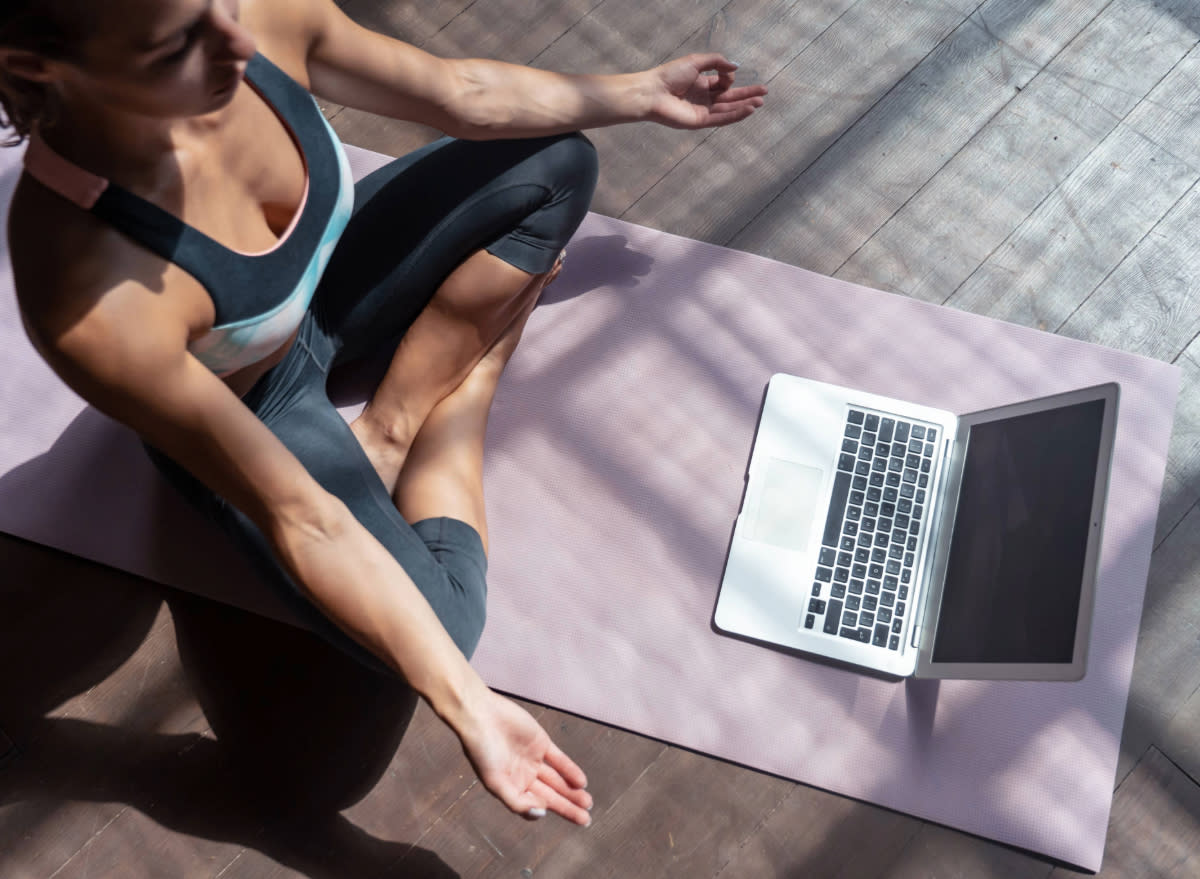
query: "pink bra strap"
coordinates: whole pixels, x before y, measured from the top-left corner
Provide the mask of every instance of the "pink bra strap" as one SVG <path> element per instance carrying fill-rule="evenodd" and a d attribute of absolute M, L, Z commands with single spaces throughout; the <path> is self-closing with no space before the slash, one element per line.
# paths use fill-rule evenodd
<path fill-rule="evenodd" d="M 90 210 L 108 186 L 108 181 L 77 166 L 57 153 L 34 131 L 30 136 L 24 159 L 25 170 L 41 183 L 86 210 Z"/>

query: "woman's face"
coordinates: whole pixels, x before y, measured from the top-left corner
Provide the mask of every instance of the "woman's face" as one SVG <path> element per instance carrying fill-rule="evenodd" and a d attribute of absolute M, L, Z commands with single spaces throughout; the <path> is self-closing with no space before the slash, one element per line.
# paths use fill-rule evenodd
<path fill-rule="evenodd" d="M 64 66 L 63 89 L 89 100 L 98 100 L 115 109 L 146 116 L 163 118 L 192 116 L 211 112 L 229 103 L 244 72 L 246 61 L 255 53 L 255 38 L 238 23 L 238 0 L 105 0 L 102 13 L 95 15 L 98 27 L 82 46 L 77 60 Z"/>

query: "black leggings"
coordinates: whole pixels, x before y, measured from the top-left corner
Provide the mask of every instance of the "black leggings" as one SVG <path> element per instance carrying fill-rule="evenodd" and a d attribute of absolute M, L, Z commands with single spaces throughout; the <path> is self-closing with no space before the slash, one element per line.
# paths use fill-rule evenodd
<path fill-rule="evenodd" d="M 331 367 L 397 344 L 447 276 L 470 255 L 481 248 L 532 275 L 548 271 L 586 214 L 597 177 L 596 152 L 586 138 L 577 134 L 529 140 L 474 142 L 445 139 L 385 165 L 356 184 L 354 213 L 332 256 L 292 349 L 244 396 L 244 401 L 299 459 L 319 484 L 346 503 L 357 519 L 387 548 L 417 585 L 458 647 L 470 657 L 483 630 L 486 593 L 486 558 L 478 532 L 464 522 L 444 517 L 409 524 L 403 519 L 352 432 L 328 396 L 326 385 Z M 310 628 L 372 668 L 386 670 L 385 666 L 328 620 L 305 598 L 275 558 L 268 542 L 251 520 L 153 448 L 150 455 L 171 482 L 206 515 L 216 520 L 248 553 L 266 579 Z"/>

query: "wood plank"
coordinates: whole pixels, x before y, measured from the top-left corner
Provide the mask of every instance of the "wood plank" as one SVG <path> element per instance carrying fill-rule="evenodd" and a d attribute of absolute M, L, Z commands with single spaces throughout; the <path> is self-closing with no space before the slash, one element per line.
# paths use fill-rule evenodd
<path fill-rule="evenodd" d="M 937 825 L 925 823 L 887 871 L 888 879 L 933 879 L 967 877 L 978 879 L 1039 879 L 1049 876 L 1052 868 L 1042 859 L 1024 852 Z"/>
<path fill-rule="evenodd" d="M 1196 636 L 1200 623 L 1200 510 L 1198 505 L 1187 515 L 1152 556 L 1149 581 L 1138 639 L 1117 774 L 1118 781 L 1127 774 L 1148 745 L 1158 742 L 1173 717 L 1200 686 L 1200 640 Z"/>
<path fill-rule="evenodd" d="M 919 819 L 804 785 L 797 784 L 774 810 L 764 816 L 763 823 L 745 840 L 719 873 L 724 877 L 829 877 L 879 876 L 885 875 L 924 824 Z M 870 840 L 870 845 L 861 845 L 862 840 Z"/>
<path fill-rule="evenodd" d="M 1079 166 L 964 283 L 947 301 L 956 307 L 1038 328 L 1056 330 L 1198 180 L 1200 164 L 1200 117 L 1173 108 L 1190 106 L 1200 66 L 1199 46 L 1180 62 Z"/>
<path fill-rule="evenodd" d="M 1109 833 L 1104 862 L 1097 879 L 1160 879 L 1200 875 L 1200 785 L 1184 773 L 1156 748 L 1150 748 L 1132 773 L 1117 789 L 1109 822 Z M 1079 874 L 1060 868 L 1050 874 L 1056 879 L 1068 879 Z"/>
<path fill-rule="evenodd" d="M 1119 0 L 1110 4 L 971 138 L 970 142 L 834 273 L 840 278 L 934 302 L 943 302 L 1070 173 L 1140 100 L 1195 45 L 1194 22 L 1197 6 L 1190 0 L 1174 0 L 1152 5 L 1140 0 Z"/>
<path fill-rule="evenodd" d="M 1166 214 L 1060 328 L 1060 334 L 1167 361 L 1173 361 L 1200 331 L 1200 187 L 1194 185 Z"/>
<path fill-rule="evenodd" d="M 1174 361 L 1181 370 L 1181 383 L 1167 459 L 1166 476 L 1156 529 L 1156 547 L 1192 509 L 1200 498 L 1200 362 L 1182 354 Z"/>
<path fill-rule="evenodd" d="M 0 716 L 16 750 L 0 772 L 0 875 L 46 876 L 58 869 L 125 808 L 117 796 L 98 796 L 124 788 L 121 773 L 101 752 L 103 746 L 133 748 L 141 733 L 161 727 L 173 731 L 193 731 L 206 725 L 194 705 L 184 706 L 164 660 L 169 654 L 170 628 L 160 594 L 141 579 L 6 535 L 0 535 L 0 604 L 3 608 L 3 635 L 0 639 Z M 130 703 L 146 697 L 141 712 L 129 712 Z"/>
<path fill-rule="evenodd" d="M 663 39 L 648 52 L 621 51 L 618 45 L 610 55 L 597 60 L 611 70 L 644 68 L 687 53 L 718 51 L 740 64 L 737 82 L 751 84 L 770 81 L 837 21 L 853 4 L 854 0 L 825 0 L 819 4 L 790 0 L 733 0 L 689 32 L 678 28 L 673 35 L 685 35 L 677 45 Z M 601 155 L 601 178 L 592 209 L 617 217 L 702 144 L 714 137 L 717 143 L 729 136 L 729 132 L 706 130 L 692 132 L 672 130 L 649 124 L 611 128 L 589 132 Z M 555 48 L 537 61 L 544 66 L 570 62 L 570 53 Z M 768 99 L 767 113 L 778 112 L 779 101 L 773 93 Z M 618 37 L 625 31 L 617 25 L 615 32 Z M 733 128 L 756 124 L 756 119 Z"/>
<path fill-rule="evenodd" d="M 916 6 L 900 2 L 867 2 L 859 1 L 831 24 L 770 81 L 769 105 L 749 120 L 710 136 L 627 210 L 619 213 L 624 219 L 714 243 L 727 244 L 777 196 L 783 185 L 796 179 L 900 81 L 977 7 L 975 0 Z M 617 214 L 618 204 L 600 209 Z"/>
<path fill-rule="evenodd" d="M 715 876 L 761 823 L 787 796 L 795 784 L 671 746 L 651 764 L 621 796 L 597 809 L 593 825 L 584 836 L 572 837 L 569 843 L 547 854 L 538 871 L 545 876 L 612 876 L 612 865 L 620 864 L 619 875 L 631 877 Z"/>
<path fill-rule="evenodd" d="M 1110 0 L 1048 5 L 1037 0 L 990 0 L 965 20 L 837 141 L 783 190 L 755 219 L 730 240 L 732 246 L 801 265 L 830 275 L 944 167 L 995 115 L 1001 111 Z"/>
<path fill-rule="evenodd" d="M 348 0 L 341 4 L 343 11 L 352 19 L 368 29 L 391 35 L 418 46 L 422 45 L 445 27 L 457 16 L 473 4 L 474 0 L 425 0 L 419 3 L 399 2 L 392 0 Z"/>

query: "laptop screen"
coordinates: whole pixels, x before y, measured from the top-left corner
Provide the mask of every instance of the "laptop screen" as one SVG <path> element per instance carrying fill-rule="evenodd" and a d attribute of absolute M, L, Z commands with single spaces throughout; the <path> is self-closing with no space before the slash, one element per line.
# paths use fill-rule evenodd
<path fill-rule="evenodd" d="M 934 663 L 1072 663 L 1104 415 L 1105 401 L 1100 399 L 971 426 L 961 487 L 932 655 Z"/>

